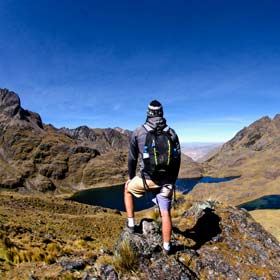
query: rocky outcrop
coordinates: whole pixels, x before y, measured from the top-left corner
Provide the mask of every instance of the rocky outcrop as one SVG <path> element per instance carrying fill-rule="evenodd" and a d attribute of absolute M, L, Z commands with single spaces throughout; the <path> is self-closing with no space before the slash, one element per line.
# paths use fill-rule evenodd
<path fill-rule="evenodd" d="M 0 127 L 3 129 L 8 126 L 13 126 L 17 125 L 26 127 L 30 127 L 34 129 L 43 129 L 43 124 L 40 116 L 36 113 L 26 110 L 21 107 L 19 96 L 17 94 L 6 89 L 0 89 Z"/>
<path fill-rule="evenodd" d="M 20 104 L 20 100 L 18 96 L 18 95 L 13 92 L 11 92 L 6 89 L 0 89 L 0 108 L 1 112 L 11 117 L 15 116 L 21 109 L 22 111 Z"/>
<path fill-rule="evenodd" d="M 136 263 L 139 273 L 139 279 L 256 279 L 278 279 L 280 276 L 280 245 L 274 237 L 267 232 L 258 224 L 253 220 L 246 210 L 239 210 L 234 207 L 230 207 L 214 202 L 197 202 L 182 215 L 173 228 L 173 253 L 169 256 L 162 255 L 161 244 L 162 246 L 160 225 L 156 222 L 152 220 L 142 220 L 137 229 L 137 234 L 132 234 L 127 231 L 123 231 L 116 245 L 116 255 L 122 255 L 122 244 L 128 244 L 130 249 L 136 258 Z"/>

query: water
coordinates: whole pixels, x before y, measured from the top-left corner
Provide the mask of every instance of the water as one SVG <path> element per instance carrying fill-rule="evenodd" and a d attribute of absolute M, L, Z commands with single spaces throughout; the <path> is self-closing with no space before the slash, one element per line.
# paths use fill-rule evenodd
<path fill-rule="evenodd" d="M 124 205 L 123 194 L 124 185 L 119 185 L 115 186 L 102 188 L 98 188 L 77 192 L 72 198 L 72 200 L 82 203 L 93 205 L 100 206 L 113 209 L 117 209 L 121 211 L 125 211 Z M 176 189 L 184 194 L 185 194 L 192 190 L 195 185 L 199 183 L 215 183 L 229 181 L 234 179 L 237 177 L 221 178 L 204 177 L 200 179 L 178 179 L 176 183 Z M 148 193 L 149 197 L 147 198 L 145 194 L 142 198 L 138 199 L 134 199 L 134 205 L 135 211 L 139 211 L 150 208 L 154 205 L 151 201 L 152 195 Z"/>
<path fill-rule="evenodd" d="M 258 199 L 242 204 L 237 207 L 242 208 L 243 208 L 249 211 L 253 210 L 262 209 L 280 209 L 280 195 L 267 195 L 269 196 L 264 196 Z"/>

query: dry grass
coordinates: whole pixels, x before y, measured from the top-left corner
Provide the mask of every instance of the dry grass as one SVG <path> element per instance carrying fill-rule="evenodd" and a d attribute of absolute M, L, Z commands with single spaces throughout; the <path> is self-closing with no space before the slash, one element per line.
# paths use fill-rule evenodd
<path fill-rule="evenodd" d="M 120 244 L 119 253 L 119 254 L 115 256 L 113 265 L 114 265 L 117 271 L 120 271 L 124 273 L 133 272 L 135 272 L 136 271 L 138 267 L 138 263 L 137 256 L 131 247 L 128 241 L 124 241 Z"/>
<path fill-rule="evenodd" d="M 269 232 L 276 237 L 279 242 L 280 242 L 280 210 L 253 210 L 255 211 L 250 211 L 250 213 L 254 219 L 258 222 Z"/>
<path fill-rule="evenodd" d="M 93 259 L 100 254 L 100 249 L 112 251 L 115 243 L 123 227 L 125 220 L 123 216 L 110 209 L 103 210 L 99 207 L 85 205 L 65 200 L 59 197 L 44 196 L 38 197 L 24 196 L 16 193 L 0 192 L 0 271 L 2 271 L 1 279 L 27 279 L 29 271 L 25 271 L 26 263 L 33 264 L 33 270 L 43 279 L 51 274 L 51 270 L 54 269 L 54 280 L 57 275 L 57 270 L 60 266 L 59 261 L 64 255 L 73 258 Z M 49 270 L 40 268 L 42 263 L 46 265 L 53 264 Z M 15 271 L 20 275 L 23 273 L 24 277 L 14 277 Z"/>

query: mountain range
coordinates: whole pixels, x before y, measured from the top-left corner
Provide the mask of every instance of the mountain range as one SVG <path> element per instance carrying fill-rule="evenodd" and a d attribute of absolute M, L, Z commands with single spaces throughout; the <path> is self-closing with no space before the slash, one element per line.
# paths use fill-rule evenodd
<path fill-rule="evenodd" d="M 155 207 L 136 213 L 137 231 L 135 235 L 123 228 L 127 217 L 119 211 L 75 202 L 69 199 L 70 194 L 79 189 L 123 183 L 127 177 L 127 162 L 128 142 L 131 132 L 120 128 L 97 129 L 81 126 L 75 129 L 63 128 L 59 129 L 49 124 L 44 124 L 39 114 L 22 108 L 17 94 L 6 89 L 0 90 L 0 268 L 0 279 L 7 279 L 172 279 L 280 279 L 279 252 L 279 210 L 261 210 L 259 218 L 255 221 L 247 211 L 233 206 L 263 195 L 280 193 L 279 145 L 280 141 L 280 115 L 276 115 L 273 119 L 265 116 L 239 132 L 216 153 L 202 163 L 195 162 L 189 157 L 183 155 L 180 176 L 192 178 L 205 176 L 220 177 L 237 176 L 234 180 L 222 183 L 198 184 L 187 196 L 178 192 L 176 206 L 171 209 L 172 223 L 172 247 L 174 251 L 169 257 L 161 253 L 162 246 L 160 216 Z M 264 225 L 264 229 L 257 221 Z"/>
<path fill-rule="evenodd" d="M 95 187 L 107 186 L 124 183 L 127 178 L 127 159 L 130 131 L 119 128 L 108 128 L 104 129 L 81 126 L 75 129 L 63 128 L 59 129 L 50 124 L 44 124 L 39 114 L 23 109 L 21 105 L 19 96 L 15 93 L 6 89 L 0 89 L 0 188 L 17 189 L 24 191 L 38 191 L 43 192 L 54 191 L 58 193 L 63 192 L 72 192 L 76 190 Z M 182 167 L 180 175 L 184 177 L 202 177 L 202 171 L 199 165 L 185 155 L 182 160 Z"/>
<path fill-rule="evenodd" d="M 19 95 L 6 89 L 0 89 L 0 188 L 17 189 L 24 191 L 38 191 L 42 192 L 53 191 L 57 193 L 68 192 L 100 186 L 107 186 L 124 183 L 127 178 L 127 164 L 128 144 L 131 131 L 119 128 L 90 128 L 86 126 L 81 126 L 75 129 L 61 128 L 59 129 L 50 124 L 44 124 L 39 114 L 22 108 Z M 274 118 L 264 117 L 241 130 L 229 141 L 219 148 L 217 152 L 202 163 L 194 162 L 190 157 L 183 155 L 179 177 L 184 178 L 198 178 L 203 176 L 220 177 L 228 177 L 235 176 L 239 178 L 229 182 L 205 185 L 198 184 L 189 195 L 194 199 L 213 199 L 225 201 L 235 205 L 269 194 L 279 194 L 280 172 L 279 164 L 280 156 L 280 116 L 278 113 Z"/>

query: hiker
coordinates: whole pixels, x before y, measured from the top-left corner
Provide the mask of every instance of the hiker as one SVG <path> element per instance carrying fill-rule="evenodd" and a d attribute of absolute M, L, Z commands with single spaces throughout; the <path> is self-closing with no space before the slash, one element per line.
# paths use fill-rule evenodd
<path fill-rule="evenodd" d="M 170 242 L 172 229 L 172 224 L 170 211 L 171 207 L 172 197 L 179 171 L 181 159 L 181 154 L 179 140 L 177 135 L 173 129 L 167 126 L 165 118 L 163 118 L 163 109 L 161 103 L 154 99 L 148 106 L 147 117 L 145 124 L 135 129 L 131 137 L 130 142 L 128 162 L 128 172 L 129 178 L 125 185 L 124 196 L 124 200 L 128 219 L 126 223 L 126 226 L 130 232 L 134 233 L 135 229 L 134 210 L 134 203 L 133 196 L 140 198 L 147 192 L 152 193 L 154 197 L 153 201 L 158 205 L 162 221 L 163 252 L 169 255 L 171 248 Z M 139 160 L 140 173 L 136 176 L 136 170 L 138 158 Z"/>

